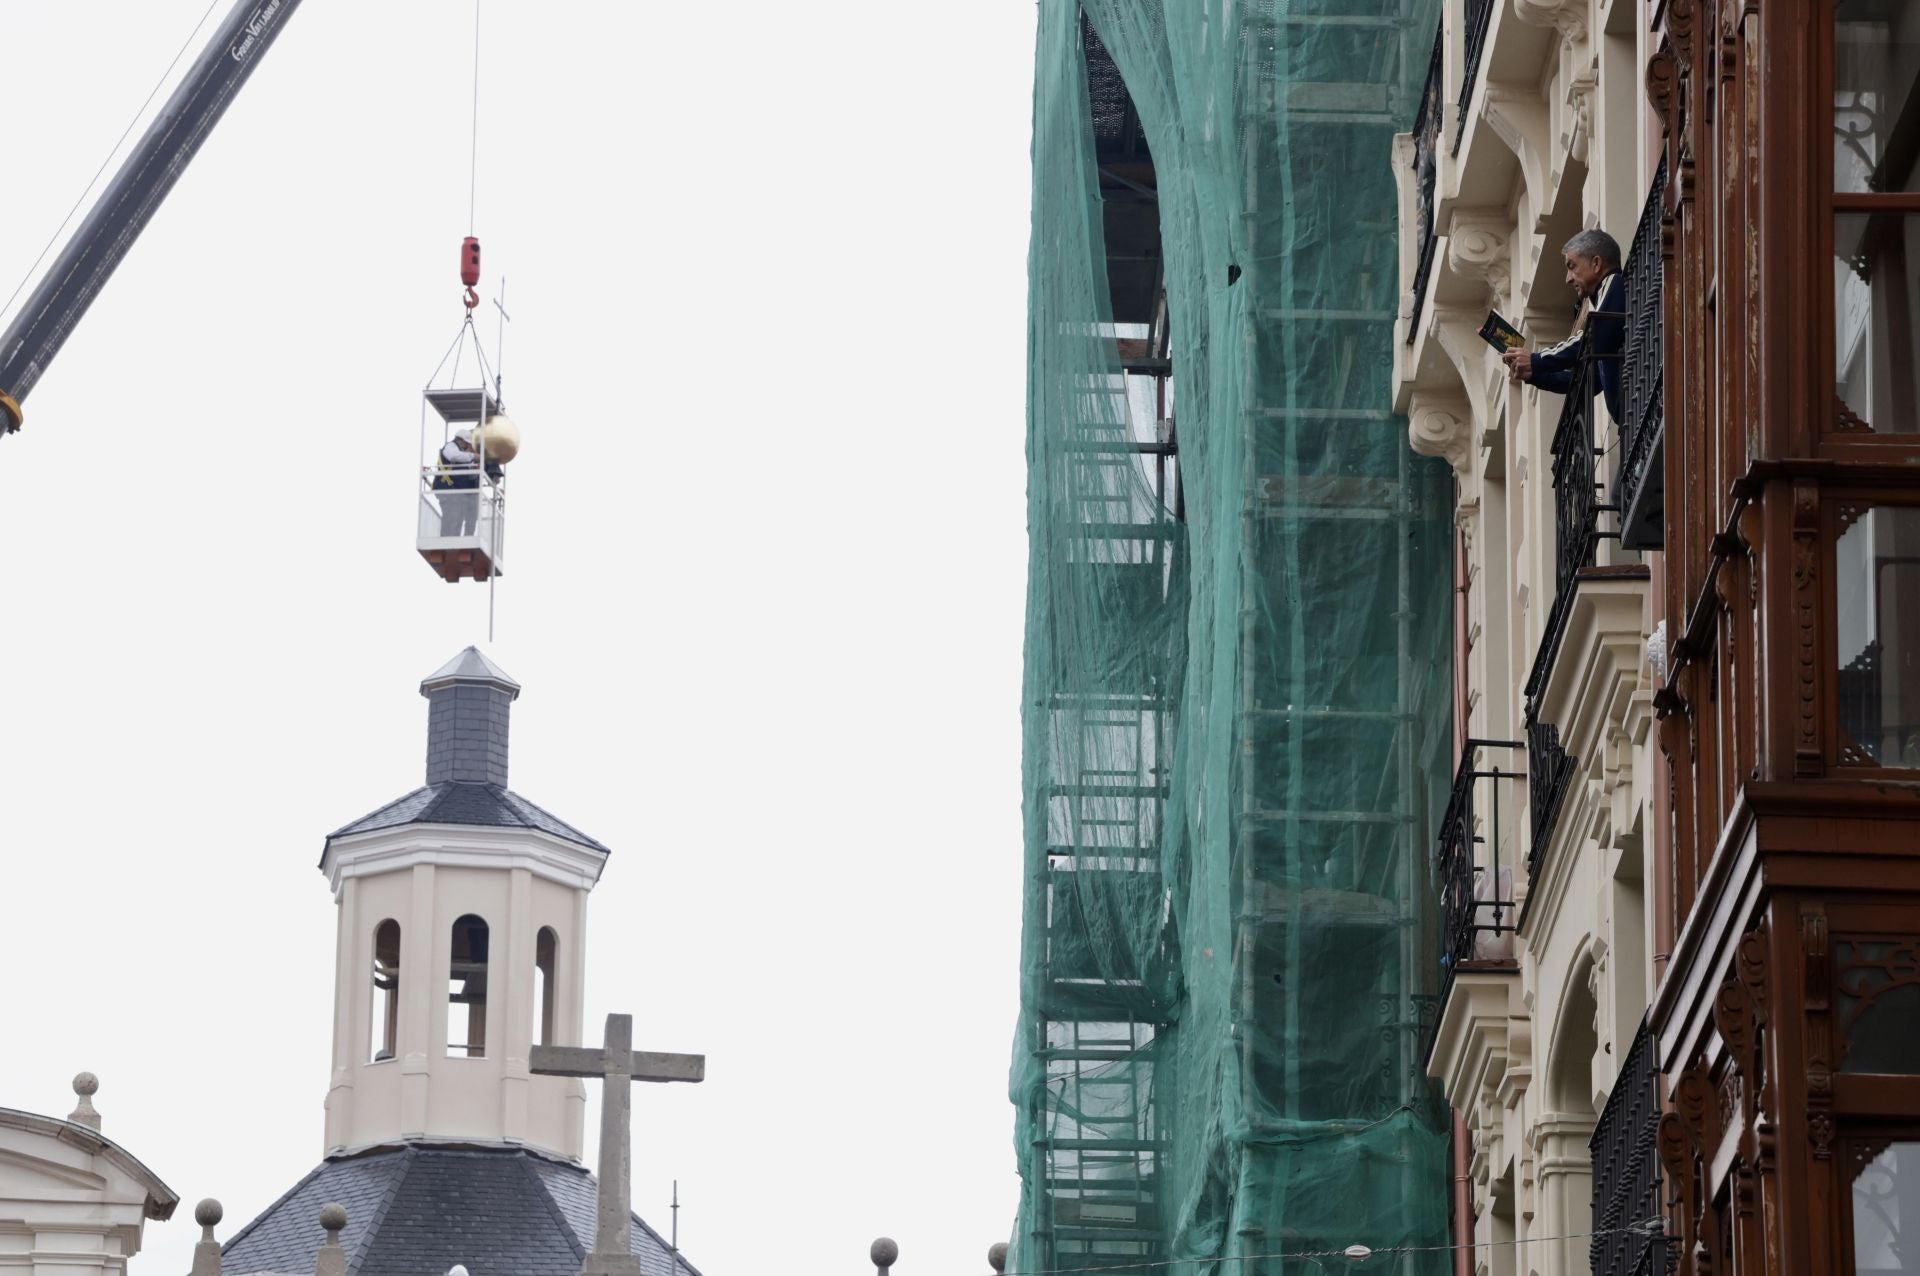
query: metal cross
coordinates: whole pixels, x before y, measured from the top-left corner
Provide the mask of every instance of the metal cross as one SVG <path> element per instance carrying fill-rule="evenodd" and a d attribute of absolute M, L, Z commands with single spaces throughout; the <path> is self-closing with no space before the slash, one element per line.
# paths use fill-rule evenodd
<path fill-rule="evenodd" d="M 529 1063 L 532 1074 L 602 1079 L 606 1083 L 603 1094 L 595 1236 L 592 1249 L 581 1267 L 581 1276 L 638 1276 L 640 1265 L 631 1253 L 630 1140 L 630 1082 L 699 1082 L 704 1080 L 704 1056 L 632 1051 L 632 1016 L 612 1013 L 607 1018 L 603 1048 L 534 1045 Z"/>

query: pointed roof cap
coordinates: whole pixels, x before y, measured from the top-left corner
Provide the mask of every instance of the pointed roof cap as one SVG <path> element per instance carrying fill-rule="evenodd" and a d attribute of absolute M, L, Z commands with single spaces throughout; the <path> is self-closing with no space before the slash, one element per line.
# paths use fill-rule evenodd
<path fill-rule="evenodd" d="M 521 686 L 471 644 L 420 683 L 420 691 L 424 697 L 445 687 L 461 684 L 492 686 L 508 694 L 510 699 L 517 698 Z"/>

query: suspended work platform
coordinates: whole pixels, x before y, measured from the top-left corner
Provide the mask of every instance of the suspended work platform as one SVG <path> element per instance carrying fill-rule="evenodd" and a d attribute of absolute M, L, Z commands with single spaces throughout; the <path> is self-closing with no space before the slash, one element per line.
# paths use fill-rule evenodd
<path fill-rule="evenodd" d="M 423 402 L 444 422 L 441 449 L 422 463 L 419 480 L 417 546 L 419 553 L 443 580 L 454 583 L 464 579 L 486 581 L 503 572 L 505 479 L 500 463 L 511 458 L 519 436 L 501 413 L 494 395 L 484 387 L 428 389 Z"/>

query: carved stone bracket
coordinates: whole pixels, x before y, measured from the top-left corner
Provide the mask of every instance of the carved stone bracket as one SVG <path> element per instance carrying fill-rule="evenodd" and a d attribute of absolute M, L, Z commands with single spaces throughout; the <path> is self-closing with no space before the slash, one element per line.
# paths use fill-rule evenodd
<path fill-rule="evenodd" d="M 1519 20 L 1528 24 L 1556 29 L 1565 43 L 1583 42 L 1587 39 L 1588 21 L 1588 5 L 1585 0 L 1513 0 L 1513 12 Z"/>
<path fill-rule="evenodd" d="M 1412 397 L 1409 414 L 1409 444 L 1416 454 L 1446 458 L 1463 481 L 1469 476 L 1473 442 L 1473 412 L 1464 397 L 1435 395 L 1416 391 Z"/>
<path fill-rule="evenodd" d="M 1556 204 L 1555 187 L 1551 180 L 1553 165 L 1549 146 L 1551 125 L 1547 103 L 1536 93 L 1496 83 L 1488 83 L 1482 117 L 1493 134 L 1513 153 L 1519 165 L 1531 206 L 1540 221 L 1550 217 Z"/>
<path fill-rule="evenodd" d="M 1456 209 L 1450 222 L 1448 238 L 1448 267 L 1455 275 L 1481 279 L 1488 288 L 1490 306 L 1505 310 L 1510 302 L 1512 221 L 1503 209 Z"/>

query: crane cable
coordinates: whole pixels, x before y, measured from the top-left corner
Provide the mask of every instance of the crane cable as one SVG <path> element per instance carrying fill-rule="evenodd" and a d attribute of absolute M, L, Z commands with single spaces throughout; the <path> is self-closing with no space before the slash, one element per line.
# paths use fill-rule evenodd
<path fill-rule="evenodd" d="M 480 62 L 481 37 L 480 22 L 481 0 L 474 0 L 474 48 L 472 78 L 472 108 L 470 124 L 470 173 L 469 236 L 476 234 L 477 180 L 477 140 L 479 113 Z"/>

